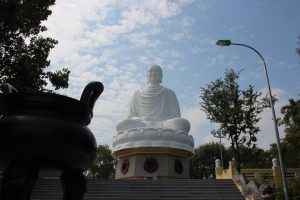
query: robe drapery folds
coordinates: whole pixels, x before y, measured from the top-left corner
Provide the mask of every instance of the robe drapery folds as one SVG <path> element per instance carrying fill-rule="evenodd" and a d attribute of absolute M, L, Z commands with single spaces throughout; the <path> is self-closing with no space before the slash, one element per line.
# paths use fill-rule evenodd
<path fill-rule="evenodd" d="M 177 98 L 174 92 L 167 88 L 160 85 L 156 86 L 151 86 L 149 85 L 143 89 L 136 91 L 133 96 L 131 102 L 128 118 L 134 118 L 136 117 L 142 120 L 155 122 L 167 120 L 168 119 L 179 118 L 181 117 L 180 110 Z"/>

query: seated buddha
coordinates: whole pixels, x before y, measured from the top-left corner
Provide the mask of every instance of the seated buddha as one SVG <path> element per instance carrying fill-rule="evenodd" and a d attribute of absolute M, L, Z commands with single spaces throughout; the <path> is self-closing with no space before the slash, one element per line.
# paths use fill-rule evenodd
<path fill-rule="evenodd" d="M 135 92 L 131 99 L 129 113 L 128 117 L 117 124 L 116 128 L 119 134 L 127 130 L 137 129 L 144 128 L 167 129 L 171 129 L 181 131 L 188 133 L 190 129 L 190 125 L 189 121 L 181 117 L 180 110 L 177 98 L 173 91 L 161 85 L 163 75 L 161 67 L 157 65 L 149 65 L 147 73 L 147 77 L 148 81 L 145 87 Z"/>

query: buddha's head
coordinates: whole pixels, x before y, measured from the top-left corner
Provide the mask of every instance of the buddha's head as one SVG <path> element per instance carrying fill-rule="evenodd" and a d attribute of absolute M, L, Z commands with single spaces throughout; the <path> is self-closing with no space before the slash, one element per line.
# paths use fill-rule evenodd
<path fill-rule="evenodd" d="M 163 75 L 161 67 L 159 65 L 153 64 L 148 67 L 147 75 L 148 81 L 148 83 L 158 84 L 162 82 Z"/>

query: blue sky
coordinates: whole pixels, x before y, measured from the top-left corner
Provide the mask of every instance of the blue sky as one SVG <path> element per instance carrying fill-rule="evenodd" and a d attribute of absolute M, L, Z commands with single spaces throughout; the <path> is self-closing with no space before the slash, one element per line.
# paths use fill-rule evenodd
<path fill-rule="evenodd" d="M 162 66 L 164 74 L 163 85 L 172 89 L 177 95 L 181 109 L 182 116 L 190 121 L 192 128 L 190 134 L 195 138 L 195 146 L 217 140 L 211 136 L 210 130 L 218 126 L 209 122 L 199 105 L 200 88 L 219 78 L 224 76 L 225 70 L 231 68 L 237 71 L 246 69 L 241 73 L 239 83 L 242 89 L 250 84 L 254 85 L 256 90 L 266 93 L 266 85 L 262 63 L 257 55 L 249 49 L 237 46 L 225 47 L 219 47 L 214 44 L 219 39 L 230 39 L 234 42 L 247 44 L 257 49 L 264 57 L 268 66 L 270 81 L 273 92 L 280 99 L 276 106 L 276 115 L 280 116 L 280 107 L 286 104 L 289 98 L 299 98 L 300 88 L 300 57 L 296 55 L 295 49 L 300 46 L 297 39 L 300 32 L 299 20 L 300 16 L 300 1 L 296 0 L 285 1 L 275 0 L 209 0 L 143 0 L 87 0 L 83 1 L 71 0 L 57 0 L 56 5 L 51 8 L 53 13 L 44 24 L 48 27 L 48 32 L 43 34 L 56 39 L 60 42 L 50 53 L 51 65 L 49 70 L 56 70 L 67 66 L 71 71 L 68 89 L 59 91 L 60 93 L 79 99 L 84 86 L 91 81 L 101 81 L 105 87 L 104 93 L 98 100 L 94 110 L 94 117 L 89 127 L 97 138 L 98 144 L 107 144 L 111 146 L 117 122 L 126 117 L 131 96 L 133 92 L 146 84 L 146 70 L 148 65 L 155 64 Z M 258 124 L 262 131 L 258 136 L 258 146 L 267 149 L 271 143 L 276 142 L 270 109 L 261 114 L 262 119 Z M 283 135 L 282 127 L 280 128 L 281 138 Z M 226 145 L 230 144 L 224 141 Z"/>

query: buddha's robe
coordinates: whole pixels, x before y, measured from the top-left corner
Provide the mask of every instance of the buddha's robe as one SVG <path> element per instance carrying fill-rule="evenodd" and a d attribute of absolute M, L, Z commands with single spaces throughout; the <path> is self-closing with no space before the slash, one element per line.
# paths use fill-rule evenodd
<path fill-rule="evenodd" d="M 169 120 L 167 119 L 180 118 L 181 116 L 179 106 L 175 93 L 171 90 L 165 87 L 158 85 L 160 86 L 154 87 L 149 86 L 141 90 L 136 91 L 133 96 L 131 101 L 129 113 L 128 118 L 138 118 L 144 121 L 148 121 L 155 122 Z"/>
<path fill-rule="evenodd" d="M 131 100 L 128 118 L 118 123 L 116 128 L 119 133 L 123 131 L 138 128 L 165 128 L 183 131 L 188 133 L 190 129 L 190 123 L 185 119 L 181 118 L 180 110 L 177 98 L 174 92 L 167 88 L 160 85 L 154 86 L 148 85 L 142 89 L 135 92 Z"/>

